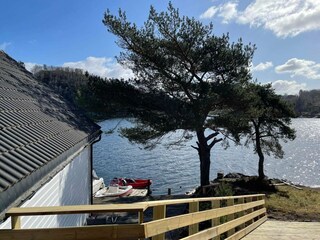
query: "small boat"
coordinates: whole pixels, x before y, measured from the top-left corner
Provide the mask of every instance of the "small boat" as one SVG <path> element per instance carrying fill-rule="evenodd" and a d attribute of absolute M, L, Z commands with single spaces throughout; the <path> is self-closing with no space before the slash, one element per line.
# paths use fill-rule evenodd
<path fill-rule="evenodd" d="M 93 179 L 92 188 L 93 189 L 92 192 L 94 194 L 101 189 L 105 187 L 103 178 L 98 178 L 100 179 Z"/>
<path fill-rule="evenodd" d="M 113 185 L 111 186 L 105 187 L 96 192 L 96 194 L 94 195 L 96 198 L 109 197 L 121 197 L 130 195 L 130 194 L 132 191 L 132 186 L 121 186 Z"/>
<path fill-rule="evenodd" d="M 121 186 L 131 186 L 135 189 L 141 189 L 150 188 L 148 187 L 152 184 L 152 180 L 150 179 L 142 179 L 124 178 L 115 178 L 111 181 L 110 185 L 114 185 L 115 184 Z"/>
<path fill-rule="evenodd" d="M 105 187 L 104 180 L 103 178 L 99 178 L 96 173 L 95 170 L 93 170 L 92 175 L 92 191 L 93 195 L 98 191 L 103 188 Z"/>

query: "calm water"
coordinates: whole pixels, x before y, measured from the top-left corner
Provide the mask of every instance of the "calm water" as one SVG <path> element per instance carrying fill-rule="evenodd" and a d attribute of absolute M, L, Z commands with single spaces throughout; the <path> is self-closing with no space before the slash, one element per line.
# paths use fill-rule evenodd
<path fill-rule="evenodd" d="M 173 194 L 183 193 L 199 185 L 199 162 L 197 151 L 191 147 L 195 142 L 195 138 L 186 143 L 184 146 L 171 148 L 160 145 L 153 150 L 144 150 L 142 146 L 130 143 L 127 139 L 119 137 L 116 130 L 113 134 L 103 134 L 101 141 L 94 145 L 94 167 L 99 177 L 103 177 L 107 184 L 114 177 L 150 178 L 153 180 L 152 189 L 154 195 L 166 193 L 168 188 L 171 188 Z M 269 177 L 273 177 L 282 179 L 286 179 L 295 183 L 315 187 L 320 187 L 320 119 L 293 119 L 293 126 L 297 132 L 297 136 L 296 140 L 283 144 L 285 155 L 283 159 L 275 159 L 266 155 L 265 166 L 265 174 Z M 235 146 L 231 143 L 229 148 L 225 150 L 221 145 L 215 145 L 211 152 L 211 180 L 216 177 L 217 172 L 221 171 L 225 173 L 234 172 L 240 172 L 249 175 L 257 175 L 258 156 L 253 154 L 252 150 L 245 147 Z M 103 131 L 107 131 L 115 127 L 119 124 L 117 128 L 122 127 L 131 126 L 131 123 L 125 120 L 117 119 L 103 121 L 99 123 Z M 176 138 L 181 134 L 171 134 L 165 143 Z"/>

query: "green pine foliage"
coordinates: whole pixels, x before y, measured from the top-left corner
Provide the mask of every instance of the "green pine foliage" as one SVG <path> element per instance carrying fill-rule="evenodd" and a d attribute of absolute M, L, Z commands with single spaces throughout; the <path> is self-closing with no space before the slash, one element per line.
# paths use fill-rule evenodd
<path fill-rule="evenodd" d="M 270 84 L 264 85 L 252 84 L 248 90 L 248 96 L 246 106 L 247 109 L 244 111 L 245 117 L 248 121 L 250 128 L 246 135 L 247 138 L 246 145 L 252 143 L 254 146 L 254 152 L 259 155 L 258 173 L 261 180 L 265 178 L 264 171 L 264 154 L 272 155 L 277 158 L 283 158 L 284 152 L 280 141 L 285 142 L 295 139 L 295 130 L 290 127 L 291 122 L 291 118 L 295 116 L 293 108 L 278 95 L 276 95 Z"/>
<path fill-rule="evenodd" d="M 238 89 L 243 87 L 251 81 L 251 77 L 249 68 L 255 47 L 251 44 L 245 45 L 240 38 L 236 43 L 231 43 L 228 35 L 217 36 L 213 34 L 213 24 L 205 25 L 196 19 L 185 16 L 180 16 L 179 11 L 170 2 L 167 11 L 159 13 L 151 6 L 149 16 L 143 26 L 139 27 L 135 24 L 128 21 L 125 12 L 119 10 L 118 16 L 114 15 L 109 11 L 106 12 L 103 21 L 108 31 L 116 35 L 118 45 L 123 49 L 117 60 L 132 69 L 136 76 L 134 84 L 141 92 L 139 111 L 132 112 L 137 120 L 137 127 L 133 130 L 124 130 L 122 134 L 134 141 L 145 144 L 151 142 L 157 144 L 161 138 L 170 132 L 179 129 L 194 132 L 197 138 L 197 146 L 192 146 L 198 151 L 200 160 L 201 185 L 209 185 L 210 152 L 215 144 L 225 139 L 220 133 L 219 127 L 213 120 L 211 114 L 219 113 L 221 115 L 236 107 L 235 99 L 237 99 Z M 228 131 L 224 130 L 222 134 L 228 134 Z M 222 126 L 227 129 L 227 125 Z"/>

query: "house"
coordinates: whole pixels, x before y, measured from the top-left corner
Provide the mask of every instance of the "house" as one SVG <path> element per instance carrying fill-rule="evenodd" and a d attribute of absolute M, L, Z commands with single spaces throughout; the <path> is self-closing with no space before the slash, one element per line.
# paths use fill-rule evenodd
<path fill-rule="evenodd" d="M 5 214 L 11 207 L 58 206 L 69 205 L 92 204 L 92 146 L 99 138 L 101 134 L 100 127 L 88 119 L 70 103 L 65 101 L 46 86 L 36 81 L 31 74 L 19 63 L 0 50 L 0 228 L 10 228 L 10 219 L 5 219 Z M 82 225 L 85 221 L 86 215 L 76 214 L 78 215 L 57 216 L 22 217 L 21 228 L 38 227 L 36 228 L 53 227 L 76 226 Z"/>

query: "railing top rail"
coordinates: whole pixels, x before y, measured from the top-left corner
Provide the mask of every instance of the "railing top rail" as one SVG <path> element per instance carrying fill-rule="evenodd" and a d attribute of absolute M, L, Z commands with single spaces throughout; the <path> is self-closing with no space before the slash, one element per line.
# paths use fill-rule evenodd
<path fill-rule="evenodd" d="M 117 204 L 95 205 L 79 205 L 59 206 L 37 207 L 33 207 L 11 208 L 5 215 L 9 217 L 12 216 L 21 216 L 44 215 L 67 214 L 97 213 L 106 212 L 141 212 L 145 211 L 148 207 L 146 203 L 135 203 L 133 204 Z"/>
<path fill-rule="evenodd" d="M 187 203 L 209 201 L 220 200 L 237 199 L 255 197 L 259 197 L 266 196 L 263 194 L 254 194 L 250 195 L 231 196 L 223 197 L 215 197 L 195 198 L 168 200 L 151 201 L 138 203 L 124 204 L 116 204 L 94 205 L 80 205 L 60 206 L 34 207 L 11 208 L 6 214 L 7 217 L 18 216 L 48 215 L 65 214 L 77 214 L 90 213 L 113 212 L 143 212 L 148 208 L 163 205 L 167 205 L 182 204 Z"/>
<path fill-rule="evenodd" d="M 244 195 L 234 196 L 216 197 L 212 197 L 194 198 L 180 199 L 170 200 L 166 200 L 152 201 L 146 202 L 148 206 L 148 207 L 152 207 L 162 205 L 170 205 L 188 203 L 197 202 L 201 202 L 219 200 L 238 199 L 254 197 L 263 197 L 266 195 L 264 194 L 253 194 L 251 195 Z"/>
<path fill-rule="evenodd" d="M 221 208 L 210 209 L 208 210 L 189 213 L 171 217 L 154 220 L 150 222 L 143 223 L 146 228 L 147 237 L 153 236 L 157 234 L 163 233 L 179 228 L 202 222 L 214 218 L 225 216 L 232 214 L 252 208 L 264 205 L 264 200 L 256 201 L 244 204 L 240 204 Z M 260 213 L 267 210 L 263 208 L 258 210 Z"/>

